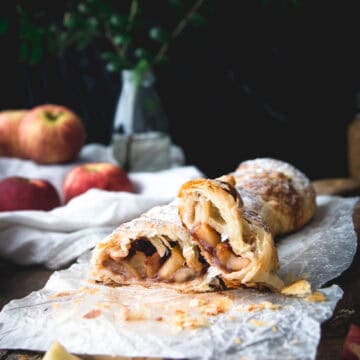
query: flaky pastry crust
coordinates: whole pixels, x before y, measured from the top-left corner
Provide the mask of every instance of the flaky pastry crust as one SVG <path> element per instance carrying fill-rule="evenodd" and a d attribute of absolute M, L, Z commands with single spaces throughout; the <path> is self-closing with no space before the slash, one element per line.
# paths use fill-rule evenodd
<path fill-rule="evenodd" d="M 179 220 L 176 205 L 168 205 L 155 207 L 138 218 L 121 225 L 94 249 L 91 262 L 92 262 L 93 275 L 97 281 L 109 284 L 117 284 L 128 285 L 135 284 L 147 286 L 160 284 L 164 287 L 171 287 L 183 292 L 201 292 L 222 288 L 215 276 L 208 276 L 208 266 L 201 258 L 198 247 L 187 230 L 181 224 Z"/>
<path fill-rule="evenodd" d="M 212 266 L 220 270 L 220 277 L 227 287 L 231 288 L 243 285 L 251 287 L 262 285 L 276 289 L 280 289 L 284 283 L 275 275 L 279 265 L 276 250 L 270 230 L 266 224 L 257 213 L 244 207 L 240 196 L 235 187 L 235 180 L 231 175 L 214 180 L 208 179 L 199 179 L 187 182 L 181 188 L 178 195 L 180 203 L 178 207 L 180 219 L 193 236 L 206 260 Z"/>
<path fill-rule="evenodd" d="M 316 210 L 316 197 L 314 188 L 308 178 L 301 172 L 291 165 L 285 162 L 268 158 L 260 158 L 253 160 L 249 160 L 241 163 L 233 174 L 236 183 L 235 185 L 244 202 L 245 208 L 251 209 L 260 215 L 270 228 L 273 235 L 276 236 L 292 232 L 298 230 L 308 223 L 314 215 Z"/>

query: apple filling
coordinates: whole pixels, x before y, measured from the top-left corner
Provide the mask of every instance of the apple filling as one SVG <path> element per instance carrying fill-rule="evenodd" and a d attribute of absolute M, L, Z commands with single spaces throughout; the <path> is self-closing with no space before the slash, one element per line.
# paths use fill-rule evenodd
<path fill-rule="evenodd" d="M 244 235 L 244 224 L 239 214 L 242 203 L 238 195 L 229 184 L 216 180 L 215 183 L 221 190 L 220 195 L 226 197 L 230 206 L 224 206 L 224 203 L 218 194 L 210 192 L 205 195 L 201 190 L 197 191 L 187 192 L 180 211 L 180 215 L 184 224 L 188 228 L 198 244 L 207 261 L 213 265 L 219 268 L 226 273 L 240 271 L 249 265 L 250 261 L 247 257 L 252 246 L 252 239 Z M 233 248 L 233 244 L 240 244 L 237 248 Z"/>
<path fill-rule="evenodd" d="M 205 223 L 201 223 L 192 229 L 193 236 L 197 239 L 199 246 L 203 252 L 207 253 L 215 264 L 213 264 L 219 267 L 224 271 L 227 272 L 239 271 L 249 265 L 250 260 L 245 257 L 240 256 L 235 254 L 232 249 L 229 243 L 229 240 L 221 241 L 221 234 L 217 232 L 214 228 Z"/>
<path fill-rule="evenodd" d="M 149 238 L 142 237 L 133 241 L 129 250 L 128 255 L 124 257 L 115 249 L 110 250 L 107 257 L 103 262 L 103 266 L 109 269 L 114 273 L 122 277 L 124 281 L 128 283 L 134 280 L 141 280 L 149 282 L 155 282 L 159 281 L 173 283 L 183 283 L 194 279 L 205 272 L 206 268 L 205 264 L 198 261 L 189 264 L 184 257 L 178 242 L 172 241 L 165 236 L 157 236 L 159 237 Z"/>

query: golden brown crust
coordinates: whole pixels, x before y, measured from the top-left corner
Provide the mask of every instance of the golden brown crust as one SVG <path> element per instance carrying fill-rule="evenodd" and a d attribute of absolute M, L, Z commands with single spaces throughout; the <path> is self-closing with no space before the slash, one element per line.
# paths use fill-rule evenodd
<path fill-rule="evenodd" d="M 182 227 L 177 214 L 177 207 L 173 204 L 154 208 L 136 219 L 120 226 L 102 242 L 97 245 L 93 252 L 92 259 L 92 274 L 96 280 L 108 284 L 129 285 L 134 284 L 146 286 L 154 286 L 159 285 L 176 289 L 184 292 L 201 291 L 209 291 L 221 285 L 215 276 L 210 277 L 207 271 L 208 265 L 202 260 L 198 248 L 187 230 Z"/>
<path fill-rule="evenodd" d="M 228 177 L 226 183 L 224 178 L 212 180 L 208 179 L 199 179 L 187 182 L 181 188 L 178 195 L 179 199 L 179 215 L 184 225 L 191 233 L 198 244 L 204 257 L 210 265 L 220 270 L 220 276 L 227 287 L 252 286 L 263 285 L 274 288 L 281 288 L 283 282 L 274 274 L 278 267 L 278 259 L 272 236 L 268 227 L 257 213 L 243 208 L 243 204 L 239 195 L 233 185 L 234 181 L 233 177 Z"/>
<path fill-rule="evenodd" d="M 242 162 L 233 174 L 236 181 L 236 186 L 241 196 L 245 191 L 244 200 L 249 193 L 254 197 L 258 197 L 256 210 L 268 224 L 274 236 L 291 232 L 298 230 L 311 220 L 316 210 L 316 199 L 315 192 L 311 183 L 307 177 L 300 171 L 289 164 L 278 160 L 265 158 Z M 245 204 L 246 207 L 252 207 L 254 203 L 252 199 Z"/>
<path fill-rule="evenodd" d="M 234 173 L 215 179 L 197 179 L 186 182 L 181 188 L 178 195 L 179 205 L 172 204 L 156 207 L 133 221 L 123 224 L 94 249 L 92 260 L 93 274 L 98 281 L 109 284 L 156 286 L 170 287 L 185 292 L 200 292 L 223 288 L 248 287 L 266 287 L 278 290 L 282 288 L 283 284 L 276 274 L 279 264 L 276 248 L 274 244 L 274 236 L 297 230 L 309 221 L 315 213 L 315 192 L 306 176 L 287 163 L 272 159 L 256 159 L 242 163 Z"/>
<path fill-rule="evenodd" d="M 298 230 L 312 218 L 316 210 L 315 192 L 308 178 L 298 170 L 289 164 L 275 159 L 263 158 L 248 161 L 241 163 L 235 172 L 215 180 L 201 179 L 190 181 L 183 185 L 179 192 L 179 216 L 184 225 L 193 235 L 208 263 L 221 271 L 220 276 L 227 287 L 236 287 L 242 284 L 249 286 L 256 286 L 263 285 L 275 288 L 281 288 L 282 282 L 275 274 L 279 266 L 277 254 L 274 242 L 274 236 Z"/>

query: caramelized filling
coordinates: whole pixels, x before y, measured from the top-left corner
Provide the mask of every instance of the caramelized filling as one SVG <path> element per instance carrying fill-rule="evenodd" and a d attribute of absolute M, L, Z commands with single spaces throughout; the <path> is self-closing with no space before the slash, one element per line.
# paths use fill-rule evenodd
<path fill-rule="evenodd" d="M 128 254 L 125 258 L 114 257 L 111 252 L 108 259 L 103 262 L 103 266 L 108 267 L 110 271 L 123 277 L 125 281 L 131 280 L 133 278 L 140 280 L 172 282 L 182 283 L 193 279 L 205 271 L 206 266 L 204 265 L 200 272 L 188 266 L 184 258 L 177 242 L 167 239 L 168 245 L 165 252 L 161 258 L 155 247 L 148 238 L 141 238 L 133 242 Z"/>
<path fill-rule="evenodd" d="M 205 223 L 201 223 L 201 224 L 193 228 L 192 234 L 197 240 L 199 244 L 203 251 L 207 252 L 215 263 L 215 265 L 219 267 L 226 272 L 238 271 L 242 269 L 247 266 L 250 262 L 249 260 L 243 257 L 237 255 L 233 252 L 228 240 L 221 242 L 221 235 L 209 225 Z"/>

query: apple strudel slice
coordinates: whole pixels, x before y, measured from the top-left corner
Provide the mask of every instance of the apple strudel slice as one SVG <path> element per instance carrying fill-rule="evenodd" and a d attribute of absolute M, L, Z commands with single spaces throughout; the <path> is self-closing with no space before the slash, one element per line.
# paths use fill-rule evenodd
<path fill-rule="evenodd" d="M 178 216 L 177 206 L 173 204 L 155 207 L 138 218 L 121 225 L 94 249 L 91 262 L 94 276 L 96 280 L 109 284 L 126 285 L 134 284 L 143 285 L 159 285 L 176 289 L 183 292 L 201 292 L 208 291 L 221 286 L 220 280 L 208 273 L 208 265 L 201 256 L 198 248 L 189 232 L 182 226 Z"/>
<path fill-rule="evenodd" d="M 264 286 L 279 290 L 284 285 L 276 274 L 279 264 L 276 250 L 270 229 L 257 213 L 249 209 L 244 208 L 242 200 L 235 186 L 235 179 L 231 176 L 224 176 L 215 180 L 207 179 L 190 180 L 182 186 L 179 192 L 179 215 L 183 224 L 190 232 L 199 246 L 203 255 L 208 263 L 219 270 L 219 276 L 228 288 L 232 288 L 241 286 L 256 287 Z"/>

